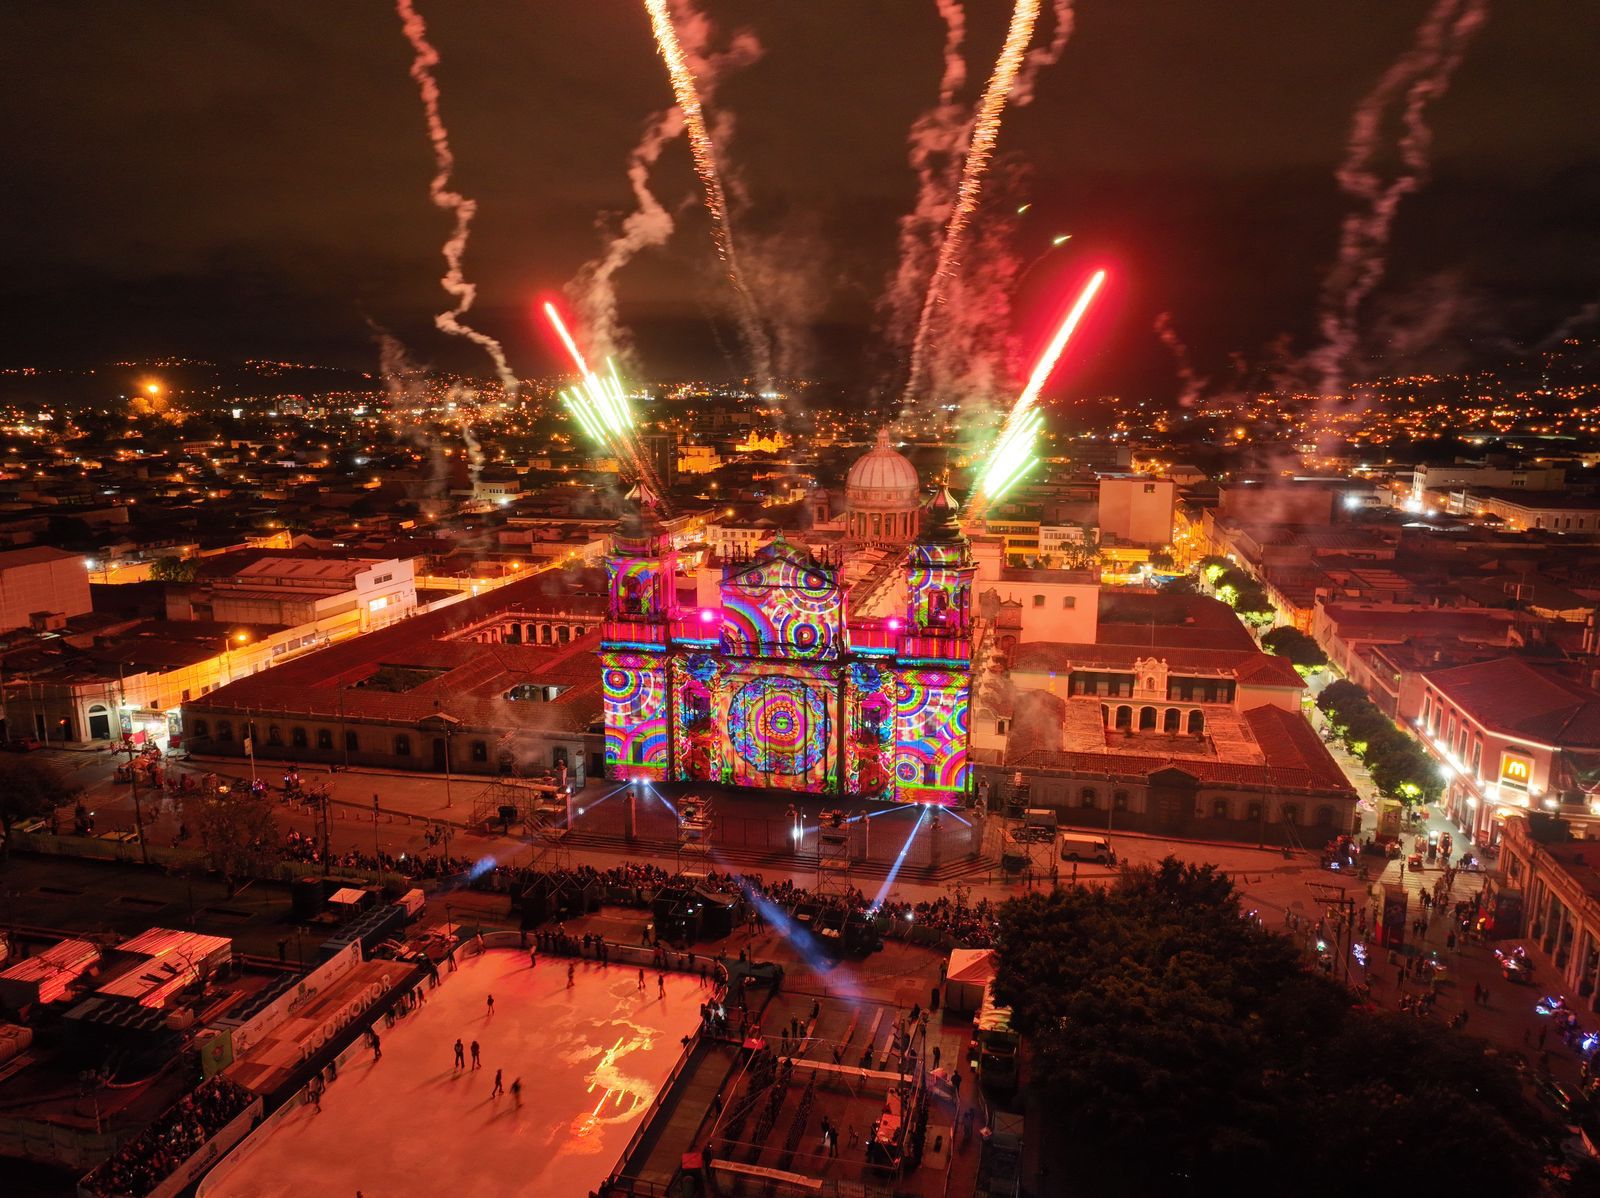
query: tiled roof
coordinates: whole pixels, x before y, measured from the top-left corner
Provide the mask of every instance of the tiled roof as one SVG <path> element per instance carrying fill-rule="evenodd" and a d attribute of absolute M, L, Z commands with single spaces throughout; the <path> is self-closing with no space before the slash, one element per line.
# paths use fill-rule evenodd
<path fill-rule="evenodd" d="M 1600 747 L 1600 693 L 1515 657 L 1502 658 L 1425 673 L 1430 684 L 1487 728 L 1561 747 Z"/>
<path fill-rule="evenodd" d="M 1265 763 L 1246 763 L 1162 754 L 1142 755 L 1085 751 L 1054 751 L 1040 747 L 1006 755 L 1007 768 L 1027 767 L 1142 782 L 1157 771 L 1172 768 L 1188 773 L 1204 785 L 1294 790 L 1350 801 L 1356 794 L 1314 731 L 1299 714 L 1268 706 L 1245 711 L 1244 716 L 1264 755 Z"/>
<path fill-rule="evenodd" d="M 364 718 L 410 725 L 430 716 L 447 714 L 469 728 L 523 727 L 580 731 L 600 716 L 600 691 L 596 633 L 564 645 L 482 644 L 467 639 L 448 639 L 453 633 L 505 614 L 537 618 L 540 613 L 598 616 L 604 612 L 604 598 L 587 589 L 600 581 L 595 570 L 574 570 L 535 576 L 313 653 L 235 682 L 185 706 L 198 710 L 298 714 L 307 716 Z M 402 693 L 353 686 L 385 667 L 438 672 Z M 539 702 L 508 700 L 505 693 L 522 682 L 563 687 L 556 700 Z"/>
<path fill-rule="evenodd" d="M 1227 676 L 1251 685 L 1303 688 L 1303 681 L 1286 658 L 1253 650 L 1210 649 L 1141 644 L 1023 642 L 1013 651 L 1011 669 L 1015 673 L 1067 673 L 1074 669 L 1096 670 L 1101 669 L 1130 670 L 1137 659 L 1152 658 L 1165 661 L 1172 672 L 1180 674 L 1205 674 Z"/>

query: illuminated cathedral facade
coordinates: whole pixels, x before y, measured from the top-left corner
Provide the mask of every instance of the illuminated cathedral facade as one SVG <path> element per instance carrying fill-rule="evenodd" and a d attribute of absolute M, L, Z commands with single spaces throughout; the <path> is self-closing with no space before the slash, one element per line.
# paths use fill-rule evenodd
<path fill-rule="evenodd" d="M 648 501 L 619 528 L 607 566 L 609 599 L 601 650 L 607 776 L 618 779 L 709 784 L 952 805 L 968 793 L 973 561 L 948 495 L 940 495 L 928 510 L 927 531 L 906 547 L 904 608 L 897 615 L 852 619 L 837 560 L 781 538 L 722 566 L 717 606 L 679 607 L 673 542 Z"/>

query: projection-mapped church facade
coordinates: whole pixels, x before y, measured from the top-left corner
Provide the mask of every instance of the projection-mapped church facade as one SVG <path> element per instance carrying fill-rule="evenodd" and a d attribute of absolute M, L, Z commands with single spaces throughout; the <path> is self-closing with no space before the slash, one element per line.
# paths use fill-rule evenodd
<path fill-rule="evenodd" d="M 943 804 L 957 803 L 968 789 L 972 558 L 947 495 L 941 495 L 929 509 L 929 533 L 907 546 L 905 612 L 885 618 L 850 619 L 837 563 L 781 537 L 745 558 L 724 563 L 717 606 L 682 610 L 676 600 L 676 556 L 668 535 L 648 502 L 619 529 L 607 564 L 609 607 L 601 648 L 607 774 L 616 779 L 692 782 Z"/>

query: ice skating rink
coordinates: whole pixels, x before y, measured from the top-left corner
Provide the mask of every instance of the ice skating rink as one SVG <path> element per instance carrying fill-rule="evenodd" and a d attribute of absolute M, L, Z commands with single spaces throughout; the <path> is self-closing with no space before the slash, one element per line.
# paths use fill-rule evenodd
<path fill-rule="evenodd" d="M 606 1178 L 698 1023 L 703 991 L 692 976 L 668 973 L 661 998 L 655 971 L 646 971 L 646 990 L 638 990 L 638 968 L 576 961 L 575 987 L 566 989 L 567 958 L 545 957 L 530 971 L 526 952 L 492 950 L 464 961 L 418 1010 L 389 1028 L 378 1022 L 383 1058 L 374 1064 L 366 1053 L 353 1059 L 326 1090 L 320 1114 L 308 1103 L 296 1109 L 236 1166 L 206 1186 L 207 1198 L 354 1198 L 398 1198 L 446 1192 L 472 1198 L 506 1195 L 582 1198 Z M 457 1069 L 452 1062 L 455 1039 L 480 1042 L 482 1068 Z M 490 1097 L 496 1068 L 504 1071 L 505 1095 Z M 521 1107 L 511 1097 L 512 1081 L 522 1080 Z M 494 1014 L 486 1011 L 486 996 L 493 993 Z"/>

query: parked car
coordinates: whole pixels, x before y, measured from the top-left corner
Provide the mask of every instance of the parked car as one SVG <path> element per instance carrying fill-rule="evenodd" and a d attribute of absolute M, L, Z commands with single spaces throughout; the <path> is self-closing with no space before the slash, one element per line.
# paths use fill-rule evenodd
<path fill-rule="evenodd" d="M 4 742 L 5 751 L 16 752 L 29 752 L 43 748 L 41 741 L 33 737 L 15 737 Z"/>

